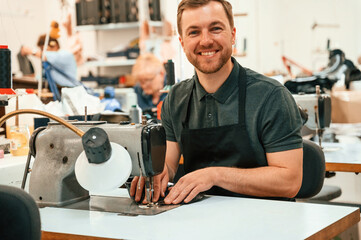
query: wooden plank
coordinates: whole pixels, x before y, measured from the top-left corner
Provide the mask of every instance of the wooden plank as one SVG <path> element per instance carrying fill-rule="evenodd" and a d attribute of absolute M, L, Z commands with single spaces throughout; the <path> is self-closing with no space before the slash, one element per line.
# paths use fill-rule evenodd
<path fill-rule="evenodd" d="M 332 224 L 318 232 L 306 239 L 308 240 L 329 239 L 331 239 L 335 237 L 354 225 L 358 223 L 360 220 L 360 210 L 358 209 L 341 219 Z"/>
<path fill-rule="evenodd" d="M 80 235 L 71 234 L 59 233 L 52 232 L 42 231 L 42 235 L 41 240 L 65 240 L 63 239 L 70 240 L 118 240 L 120 239 L 106 238 L 100 237 L 96 237 Z"/>
<path fill-rule="evenodd" d="M 326 171 L 331 171 L 348 172 L 352 172 L 357 173 L 361 172 L 361 164 L 357 164 L 343 163 L 327 163 L 326 161 Z"/>

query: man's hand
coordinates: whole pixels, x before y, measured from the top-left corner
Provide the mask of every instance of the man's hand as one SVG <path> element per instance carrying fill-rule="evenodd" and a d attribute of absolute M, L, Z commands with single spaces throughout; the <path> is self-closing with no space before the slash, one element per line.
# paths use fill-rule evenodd
<path fill-rule="evenodd" d="M 33 51 L 31 48 L 26 46 L 22 46 L 20 52 L 22 56 L 32 55 Z"/>
<path fill-rule="evenodd" d="M 191 201 L 198 193 L 203 192 L 208 190 L 214 186 L 215 178 L 215 173 L 214 168 L 211 167 L 202 169 L 189 173 L 181 178 L 171 190 L 168 195 L 163 201 L 167 204 L 177 204 L 182 202 L 187 203 Z"/>
<path fill-rule="evenodd" d="M 160 196 L 164 197 L 167 186 L 169 179 L 167 166 L 165 165 L 162 173 L 154 177 L 154 190 L 152 202 L 158 202 Z M 130 192 L 130 196 L 135 196 L 134 198 L 136 202 L 142 201 L 141 197 L 144 189 L 145 183 L 145 178 L 136 176 L 133 180 L 131 184 Z M 144 200 L 143 198 L 143 203 L 147 203 L 145 198 Z"/>

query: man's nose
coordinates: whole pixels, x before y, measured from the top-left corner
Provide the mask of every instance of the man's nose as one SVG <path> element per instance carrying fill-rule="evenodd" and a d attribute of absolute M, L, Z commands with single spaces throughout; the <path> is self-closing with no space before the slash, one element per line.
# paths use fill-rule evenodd
<path fill-rule="evenodd" d="M 212 35 L 207 31 L 205 30 L 206 31 L 202 31 L 201 39 L 200 44 L 200 45 L 205 46 L 207 46 L 212 45 L 213 41 Z"/>

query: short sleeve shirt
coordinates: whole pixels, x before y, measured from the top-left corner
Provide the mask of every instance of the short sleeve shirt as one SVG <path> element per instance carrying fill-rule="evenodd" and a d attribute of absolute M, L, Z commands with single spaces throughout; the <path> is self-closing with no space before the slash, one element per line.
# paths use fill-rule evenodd
<path fill-rule="evenodd" d="M 249 69 L 245 68 L 247 76 L 246 83 L 246 127 L 249 137 L 250 143 L 257 157 L 261 162 L 266 161 L 265 152 L 269 153 L 290 150 L 302 147 L 302 139 L 300 131 L 302 126 L 302 120 L 297 106 L 290 92 L 281 84 L 275 80 L 262 75 Z M 239 92 L 238 90 L 239 72 L 241 67 L 233 57 L 232 59 L 234 66 L 229 76 L 220 88 L 213 94 L 207 93 L 200 83 L 196 75 L 189 79 L 176 84 L 165 99 L 163 104 L 161 116 L 162 122 L 166 132 L 166 136 L 167 140 L 177 142 L 181 145 L 182 120 L 184 109 L 187 107 L 186 96 L 192 92 L 189 109 L 189 129 L 196 129 L 230 125 L 238 123 L 238 113 L 239 109 L 238 96 Z M 210 141 L 218 141 L 215 139 L 210 139 Z"/>
<path fill-rule="evenodd" d="M 160 97 L 159 102 L 156 104 L 153 103 L 153 97 L 154 96 L 145 94 L 143 90 L 139 84 L 138 83 L 135 87 L 134 85 L 134 90 L 137 96 L 137 102 L 139 106 L 142 110 L 150 109 L 158 106 L 156 105 L 161 101 L 163 101 L 167 94 L 166 93 L 162 93 Z"/>

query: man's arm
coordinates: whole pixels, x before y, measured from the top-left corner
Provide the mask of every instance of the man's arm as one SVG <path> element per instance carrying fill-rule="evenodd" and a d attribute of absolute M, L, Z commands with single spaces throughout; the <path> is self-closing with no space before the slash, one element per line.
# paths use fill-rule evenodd
<path fill-rule="evenodd" d="M 190 173 L 181 178 L 168 195 L 164 202 L 167 204 L 177 204 L 183 201 L 187 203 L 193 199 L 199 193 L 208 190 L 214 186 L 218 186 L 233 192 L 248 195 L 262 197 L 285 197 L 292 198 L 297 194 L 301 186 L 302 180 L 303 148 L 266 154 L 268 166 L 249 169 L 234 168 L 228 167 L 210 167 L 198 170 Z"/>
<path fill-rule="evenodd" d="M 168 169 L 169 179 L 173 180 L 177 171 L 180 158 L 181 154 L 180 148 L 178 143 L 176 142 L 170 141 L 166 141 L 167 146 L 166 155 L 165 165 L 166 165 Z"/>

